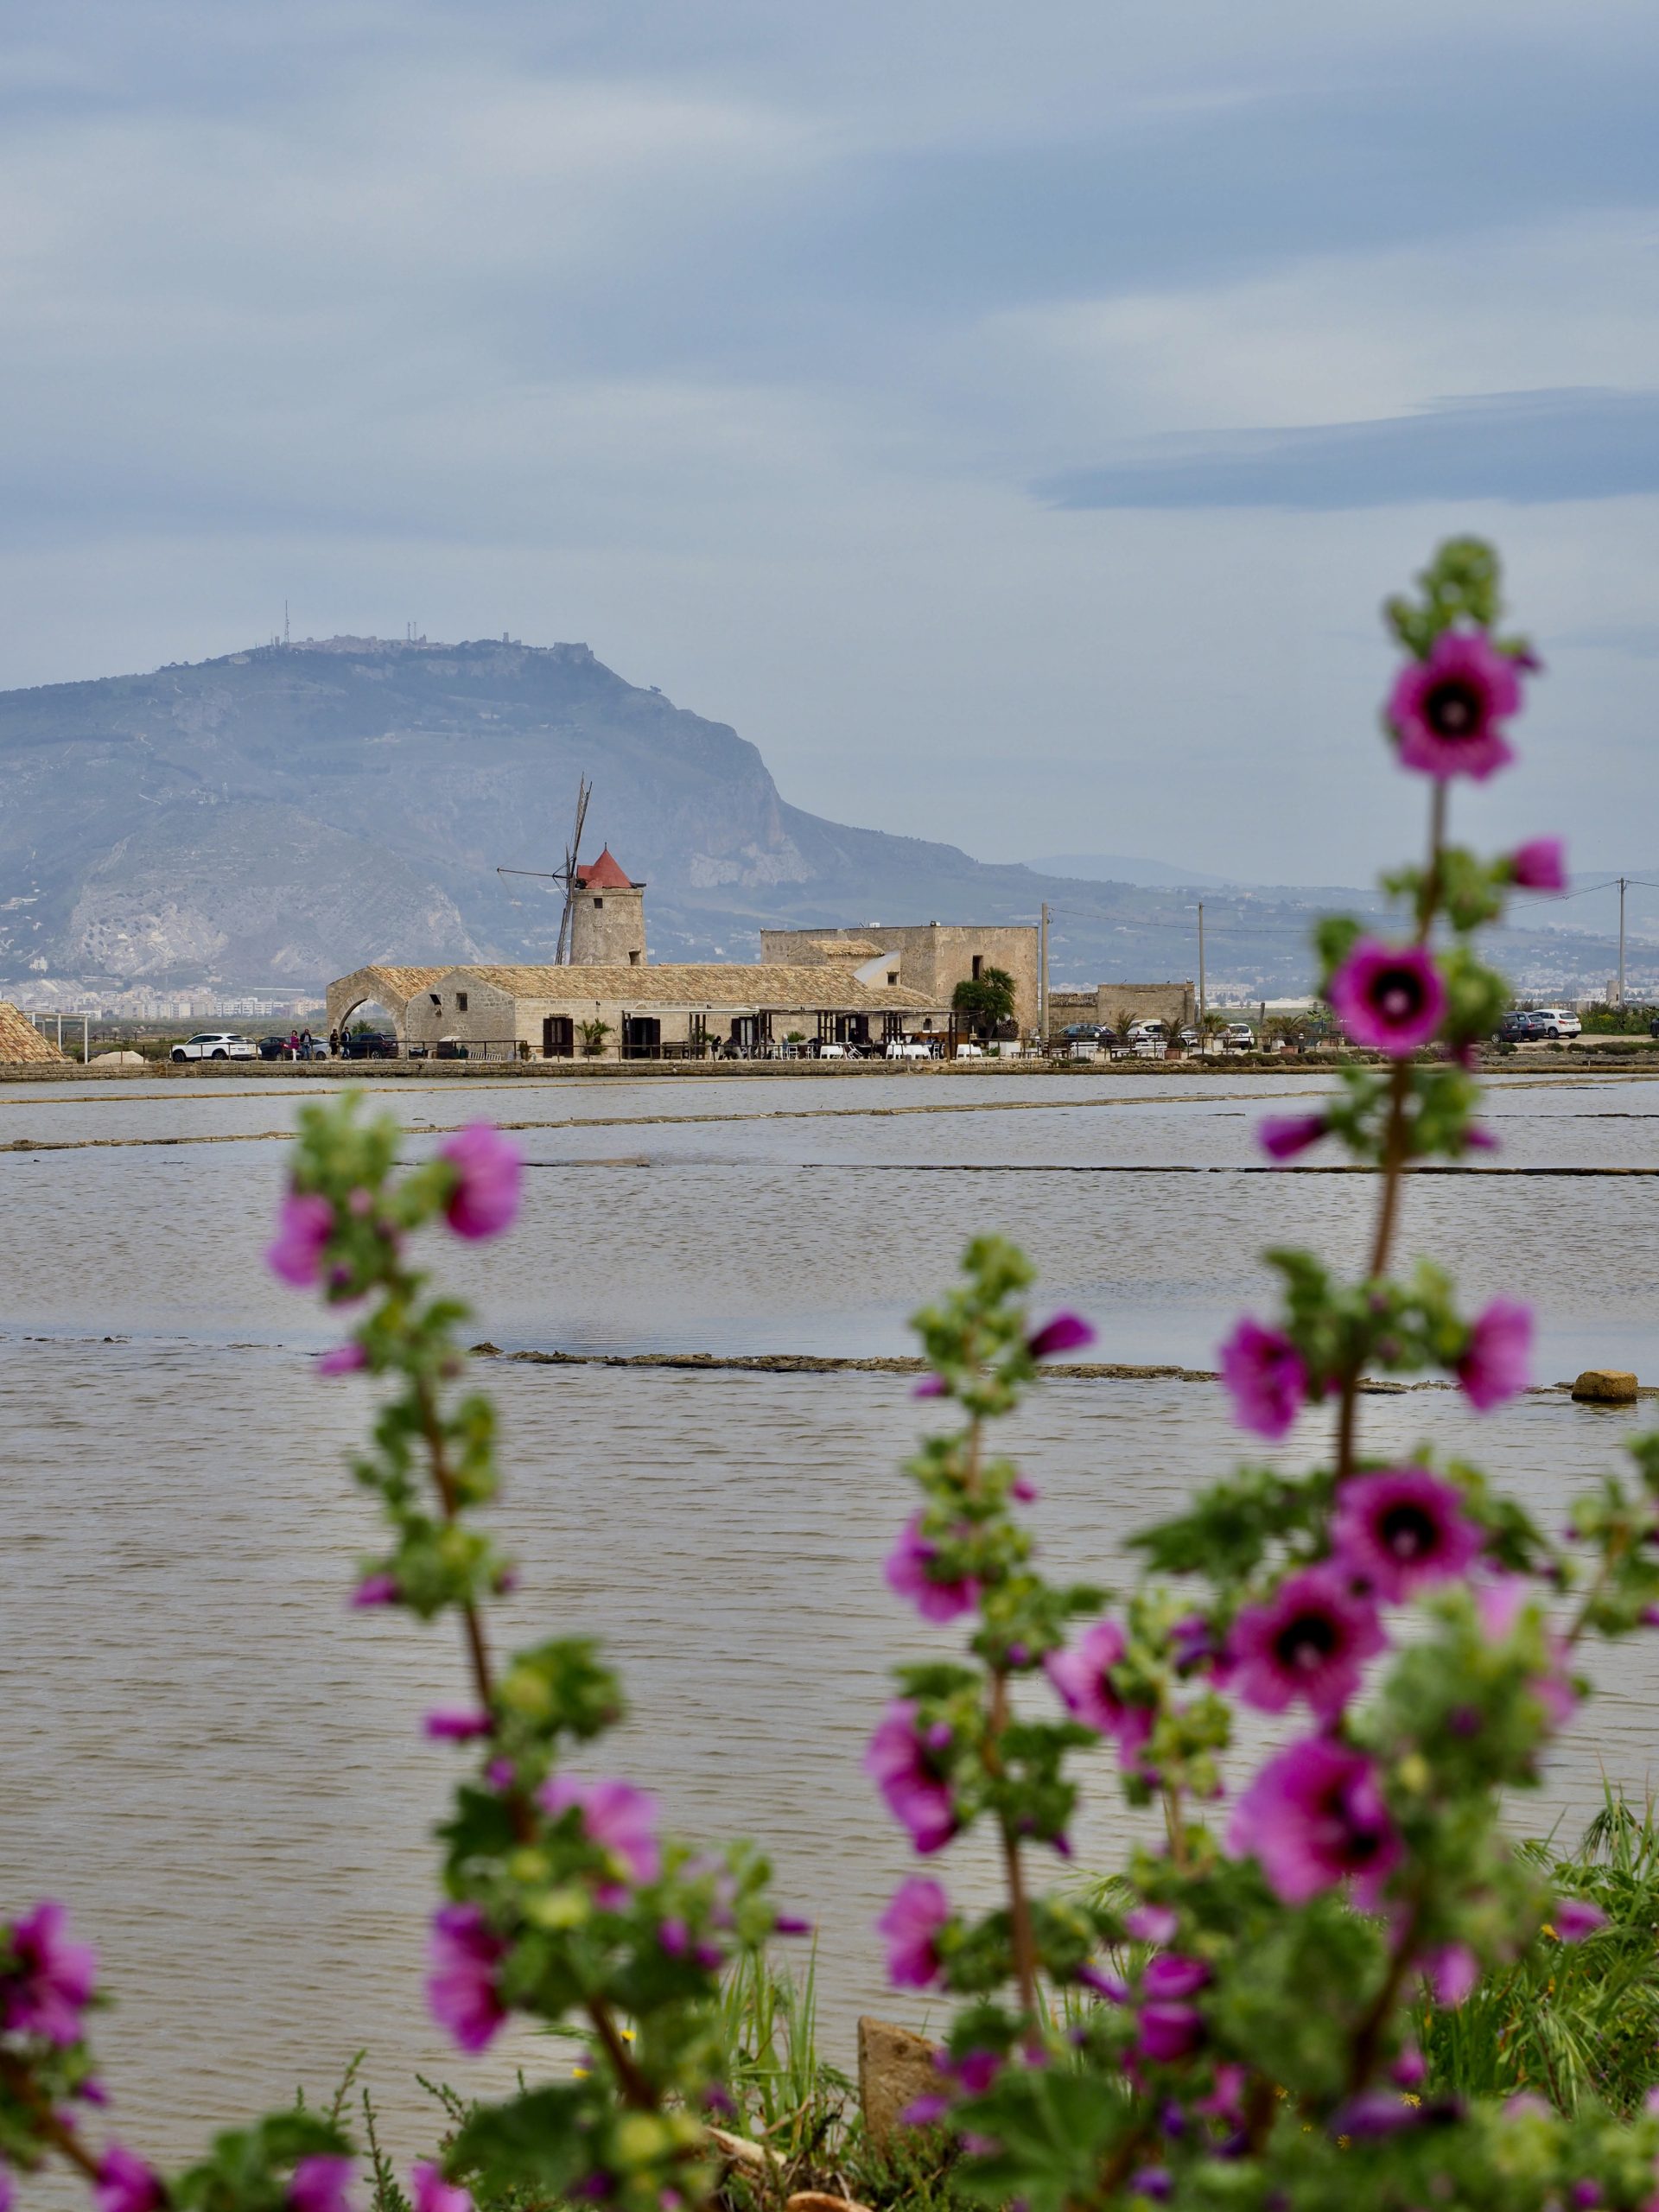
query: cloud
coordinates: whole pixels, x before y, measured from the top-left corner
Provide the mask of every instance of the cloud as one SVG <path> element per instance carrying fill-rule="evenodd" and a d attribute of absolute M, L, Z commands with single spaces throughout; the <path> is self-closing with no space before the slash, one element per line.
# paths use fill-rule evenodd
<path fill-rule="evenodd" d="M 1262 507 L 1324 511 L 1451 501 L 1493 500 L 1527 505 L 1600 500 L 1659 491 L 1659 392 L 1579 388 L 1503 393 L 1434 402 L 1413 413 L 1375 420 L 1227 432 L 1205 440 L 1163 439 L 1112 463 L 1065 471 L 1036 486 L 1038 495 L 1061 508 L 1184 509 Z"/>

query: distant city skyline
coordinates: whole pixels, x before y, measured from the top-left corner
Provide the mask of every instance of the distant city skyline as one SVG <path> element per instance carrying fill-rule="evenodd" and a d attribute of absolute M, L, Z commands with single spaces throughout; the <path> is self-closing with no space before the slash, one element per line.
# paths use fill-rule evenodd
<path fill-rule="evenodd" d="M 993 861 L 1063 849 L 1128 854 L 1268 882 L 1363 882 L 1414 832 L 1417 797 L 1391 775 L 1374 721 L 1389 663 L 1375 608 L 1453 530 L 1492 535 L 1549 669 L 1518 732 L 1525 772 L 1459 798 L 1461 827 L 1488 842 L 1560 830 L 1582 873 L 1623 864 L 1631 823 L 1659 817 L 1659 309 L 1654 291 L 1659 15 L 1633 0 L 1402 0 L 1385 10 L 1197 0 L 1177 10 L 1040 0 L 1015 16 L 982 0 L 850 0 L 835 11 L 781 0 L 599 9 L 580 0 L 293 0 L 282 10 L 227 10 L 211 0 L 15 0 L 0 30 L 0 396 L 2 688 L 73 681 L 223 653 L 277 633 L 346 632 L 568 641 L 759 745 L 786 799 L 832 818 L 945 840 Z"/>

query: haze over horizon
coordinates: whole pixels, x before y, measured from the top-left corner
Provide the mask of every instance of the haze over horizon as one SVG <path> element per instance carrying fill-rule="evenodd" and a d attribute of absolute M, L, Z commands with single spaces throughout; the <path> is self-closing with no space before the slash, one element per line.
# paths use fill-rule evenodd
<path fill-rule="evenodd" d="M 215 655 L 293 631 L 587 641 L 605 663 L 756 743 L 791 802 L 833 818 L 951 842 L 991 861 L 1066 849 L 1166 857 L 1264 882 L 1363 883 L 1416 830 L 1373 731 L 1389 658 L 1374 609 L 1453 530 L 1492 535 L 1550 669 L 1517 733 L 1529 772 L 1458 801 L 1469 835 L 1492 841 L 1560 829 L 1580 874 L 1613 866 L 1659 798 L 1651 698 L 1659 663 L 1659 320 L 1653 287 L 1659 17 L 1626 0 L 1541 0 L 1522 18 L 1490 0 L 1346 12 L 1274 0 L 1243 16 L 1212 0 L 1175 12 L 1053 0 L 1028 10 L 854 0 L 836 12 L 721 0 L 697 10 L 498 0 L 300 0 L 283 12 L 16 0 L 0 36 L 4 533 L 0 687 L 73 681 Z"/>

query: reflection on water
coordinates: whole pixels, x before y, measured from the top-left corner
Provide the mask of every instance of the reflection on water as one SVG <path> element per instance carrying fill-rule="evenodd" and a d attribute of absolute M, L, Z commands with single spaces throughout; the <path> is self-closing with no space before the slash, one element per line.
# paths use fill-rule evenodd
<path fill-rule="evenodd" d="M 0 1401 L 7 1465 L 0 1695 L 8 1719 L 0 1845 L 7 1896 L 63 1893 L 102 1952 L 121 2007 L 99 2025 L 127 2125 L 137 2138 L 181 2152 L 215 2121 L 326 2077 L 362 2043 L 401 2144 L 418 2140 L 416 2068 L 493 2087 L 549 2056 L 521 2042 L 477 2064 L 444 2059 L 420 2001 L 421 1942 L 449 1757 L 420 1739 L 419 1714 L 458 1688 L 448 1634 L 343 1610 L 353 1559 L 374 1539 L 340 1464 L 372 1401 L 366 1385 L 316 1383 L 303 1354 L 325 1338 L 308 1306 L 265 1281 L 257 1261 L 283 1162 L 277 1144 L 0 1156 L 7 1236 L 0 1268 Z M 871 1923 L 903 1857 L 858 1768 L 891 1657 L 931 1637 L 888 1600 L 879 1563 L 906 1502 L 896 1465 L 923 1414 L 891 1377 L 493 1368 L 506 1427 L 504 1531 L 525 1566 L 512 1634 L 598 1630 L 627 1672 L 635 1715 L 608 1755 L 659 1789 L 673 1822 L 702 1834 L 752 1832 L 773 1853 L 781 1897 L 818 1920 L 830 2037 L 845 2061 L 853 2013 L 885 1998 Z M 1081 1304 L 1102 1321 L 1104 1357 L 1201 1361 L 1238 1300 L 1261 1294 L 1257 1244 L 1303 1237 L 1352 1257 L 1369 1192 L 1358 1179 L 997 1173 L 1149 1160 L 1237 1166 L 1249 1157 L 1250 1099 L 1171 1091 L 1120 1107 L 659 1127 L 631 1133 L 531 1132 L 528 1206 L 507 1244 L 448 1254 L 497 1342 L 898 1351 L 904 1311 L 938 1287 L 971 1230 L 994 1226 L 1024 1238 L 1044 1268 L 1044 1302 Z M 1656 1299 L 1652 1184 L 1516 1179 L 1415 1187 L 1406 1243 L 1452 1258 L 1475 1296 L 1522 1289 L 1546 1312 L 1550 1376 L 1594 1356 L 1649 1370 Z M 1217 1392 L 1199 1385 L 1049 1382 L 1020 1420 L 1020 1445 L 1044 1490 L 1039 1526 L 1073 1573 L 1113 1578 L 1126 1531 L 1173 1505 L 1236 1448 Z M 1370 1435 L 1402 1451 L 1424 1435 L 1475 1452 L 1547 1514 L 1617 1446 L 1622 1417 L 1535 1398 L 1478 1424 L 1450 1394 L 1366 1401 Z M 1492 1103 L 1511 1160 L 1654 1165 L 1645 1084 L 1505 1088 Z M 1608 1670 L 1608 1697 L 1549 1777 L 1533 1824 L 1592 1800 L 1602 1765 L 1639 1788 L 1648 1777 L 1656 1683 L 1647 1649 L 1628 1646 Z M 156 1103 L 176 1124 L 267 1126 L 294 1101 L 190 1093 Z M 43 1102 L 55 1133 L 141 1134 L 148 1105 Z M 1103 1762 L 1079 1834 L 1080 1858 L 1098 1863 L 1128 1832 Z M 674 1084 L 682 1114 L 778 1105 L 781 1084 Z M 610 1115 L 669 1111 L 667 1085 L 582 1087 Z M 548 1092 L 518 1085 L 495 1094 L 511 1117 L 554 1116 Z M 838 1108 L 885 1103 L 887 1084 L 833 1086 Z M 32 1111 L 6 1112 L 0 1135 L 48 1134 Z M 627 1149 L 649 1167 L 575 1166 Z M 788 1086 L 817 1107 L 831 1085 Z"/>

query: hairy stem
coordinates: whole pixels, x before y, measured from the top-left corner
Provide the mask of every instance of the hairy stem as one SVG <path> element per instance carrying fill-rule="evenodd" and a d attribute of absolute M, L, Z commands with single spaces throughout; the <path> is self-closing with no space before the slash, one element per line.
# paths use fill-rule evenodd
<path fill-rule="evenodd" d="M 99 2180 L 101 2162 L 83 2145 L 73 2128 L 58 2115 L 37 2087 L 29 2068 L 16 2056 L 0 2051 L 0 2084 L 26 2110 L 39 2136 L 90 2182 Z"/>
<path fill-rule="evenodd" d="M 1022 2009 L 1029 2020 L 1035 2021 L 1038 2012 L 1037 1960 L 1029 1902 L 1026 1891 L 1019 1838 L 1007 1815 L 999 1822 L 1008 1896 L 1015 1975 Z M 993 1671 L 989 1720 L 989 1738 L 983 1758 L 988 1771 L 995 1777 L 1002 1771 L 998 1742 L 1007 1723 L 1007 1678 L 1001 1669 Z"/>

